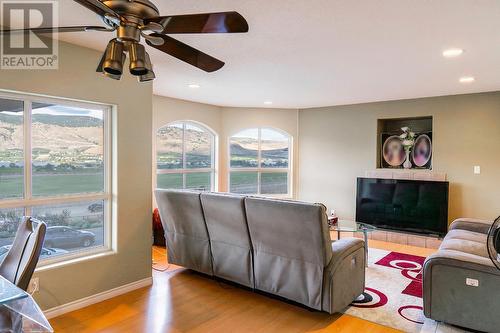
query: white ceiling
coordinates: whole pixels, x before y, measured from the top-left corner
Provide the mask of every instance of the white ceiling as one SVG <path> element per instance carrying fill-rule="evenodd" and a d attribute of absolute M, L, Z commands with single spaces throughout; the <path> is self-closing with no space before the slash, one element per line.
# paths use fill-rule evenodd
<path fill-rule="evenodd" d="M 225 106 L 264 107 L 264 101 L 273 101 L 273 107 L 300 108 L 399 99 L 500 90 L 500 0 L 441 0 L 433 1 L 411 0 L 226 0 L 155 0 L 163 15 L 237 10 L 249 21 L 250 29 L 249 34 L 201 35 L 182 35 L 179 39 L 226 62 L 226 66 L 220 71 L 208 74 L 152 49 L 150 50 L 157 76 L 154 86 L 154 94 Z M 96 24 L 100 22 L 96 15 L 70 0 L 61 0 L 61 25 L 84 24 Z M 112 34 L 93 32 L 61 35 L 61 39 L 103 51 Z M 444 59 L 441 54 L 443 50 L 450 47 L 465 48 L 465 53 L 457 59 Z M 457 81 L 464 75 L 474 76 L 477 81 L 471 84 L 462 84 Z M 186 86 L 196 82 L 202 88 L 194 90 Z"/>

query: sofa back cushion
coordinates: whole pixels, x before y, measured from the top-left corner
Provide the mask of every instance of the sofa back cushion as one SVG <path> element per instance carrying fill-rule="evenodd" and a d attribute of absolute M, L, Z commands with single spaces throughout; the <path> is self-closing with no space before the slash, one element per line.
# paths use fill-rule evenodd
<path fill-rule="evenodd" d="M 168 257 L 169 262 L 207 274 L 213 275 L 212 263 L 209 237 L 204 218 L 199 192 L 189 191 L 161 190 L 156 190 L 155 195 L 165 233 Z"/>
<path fill-rule="evenodd" d="M 307 305 L 312 308 L 321 310 L 321 302 L 323 275 L 324 268 L 328 263 L 332 256 L 331 244 L 326 219 L 326 213 L 324 205 L 250 197 L 245 199 L 245 204 L 249 230 L 253 246 L 255 288 L 267 292 Z"/>
<path fill-rule="evenodd" d="M 207 226 L 211 241 L 211 250 L 213 258 L 213 263 L 214 275 L 252 288 L 254 287 L 253 280 L 252 248 L 247 225 L 243 196 L 215 193 L 201 193 L 201 200 Z"/>

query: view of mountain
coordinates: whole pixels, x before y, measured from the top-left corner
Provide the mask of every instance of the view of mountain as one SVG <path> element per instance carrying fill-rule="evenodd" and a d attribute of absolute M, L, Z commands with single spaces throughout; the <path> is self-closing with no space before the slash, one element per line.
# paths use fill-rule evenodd
<path fill-rule="evenodd" d="M 97 118 L 85 116 L 75 116 L 39 114 L 34 114 L 32 118 L 32 137 L 33 163 L 42 165 L 48 163 L 56 165 L 64 163 L 73 165 L 100 163 L 102 159 L 103 136 L 103 121 Z M 0 162 L 4 164 L 10 162 L 20 162 L 23 158 L 23 117 L 0 112 Z"/>
<path fill-rule="evenodd" d="M 46 114 L 34 114 L 32 117 L 32 123 L 39 123 L 51 125 L 55 125 L 69 127 L 103 127 L 103 121 L 97 118 L 85 116 L 52 115 Z M 16 125 L 20 125 L 23 121 L 23 117 L 15 115 L 7 114 L 0 112 L 0 123 L 4 123 Z"/>

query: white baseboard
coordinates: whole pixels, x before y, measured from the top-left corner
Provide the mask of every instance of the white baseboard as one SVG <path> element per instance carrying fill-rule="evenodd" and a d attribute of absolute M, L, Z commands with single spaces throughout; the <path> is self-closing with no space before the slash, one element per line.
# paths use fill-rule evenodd
<path fill-rule="evenodd" d="M 91 305 L 132 291 L 138 289 L 152 285 L 153 281 L 153 277 L 150 277 L 140 280 L 109 290 L 87 297 L 58 306 L 49 309 L 44 311 L 45 316 L 49 319 L 62 315 L 66 313 L 80 309 Z"/>

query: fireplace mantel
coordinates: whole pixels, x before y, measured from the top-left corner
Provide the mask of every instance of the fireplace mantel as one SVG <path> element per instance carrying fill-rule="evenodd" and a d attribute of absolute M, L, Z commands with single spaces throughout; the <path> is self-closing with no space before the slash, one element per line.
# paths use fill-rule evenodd
<path fill-rule="evenodd" d="M 428 170 L 408 169 L 410 170 L 402 169 L 377 169 L 365 172 L 365 177 L 370 178 L 393 179 L 406 179 L 410 180 L 431 181 L 446 181 L 447 177 L 446 173 L 431 171 L 433 170 Z"/>

